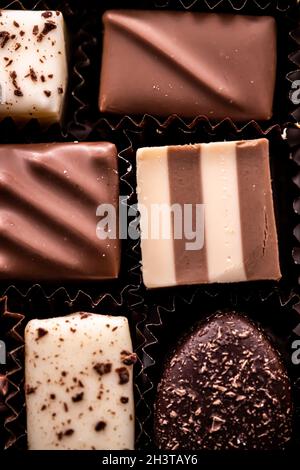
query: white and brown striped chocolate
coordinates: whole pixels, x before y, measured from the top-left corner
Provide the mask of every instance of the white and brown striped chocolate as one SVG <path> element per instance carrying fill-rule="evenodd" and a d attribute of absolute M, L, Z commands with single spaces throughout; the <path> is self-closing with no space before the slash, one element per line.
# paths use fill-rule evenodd
<path fill-rule="evenodd" d="M 204 204 L 204 226 L 205 234 L 204 247 L 200 250 L 186 250 L 186 238 L 175 239 L 173 234 L 172 214 L 170 210 L 169 237 L 155 239 L 143 237 L 141 242 L 142 252 L 143 276 L 145 285 L 150 288 L 177 285 L 222 282 L 237 282 L 250 280 L 277 279 L 281 277 L 279 264 L 278 247 L 272 196 L 268 143 L 266 139 L 246 141 L 222 142 L 217 143 L 146 148 L 139 149 L 137 153 L 138 204 L 145 207 L 150 215 L 152 204 L 164 204 L 171 208 L 172 204 Z M 147 217 L 148 231 L 151 235 L 151 217 Z M 143 236 L 144 225 L 143 213 L 141 213 L 141 228 Z"/>
<path fill-rule="evenodd" d="M 42 320 L 33 320 L 28 323 L 25 332 L 25 368 L 28 447 L 32 450 L 81 450 L 134 449 L 134 408 L 132 367 L 137 357 L 133 353 L 127 318 L 85 313 L 76 313 L 69 316 Z"/>

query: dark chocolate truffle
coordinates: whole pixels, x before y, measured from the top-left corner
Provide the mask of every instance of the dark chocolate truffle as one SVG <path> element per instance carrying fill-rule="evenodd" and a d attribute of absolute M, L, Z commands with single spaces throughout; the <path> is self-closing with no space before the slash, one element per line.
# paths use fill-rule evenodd
<path fill-rule="evenodd" d="M 249 450 L 253 449 L 268 450 L 283 448 L 291 436 L 292 405 L 291 400 L 291 389 L 288 376 L 279 354 L 264 334 L 247 318 L 234 313 L 218 313 L 202 322 L 181 342 L 167 363 L 158 390 L 155 408 L 155 440 L 161 450 L 217 450 L 240 449 Z"/>

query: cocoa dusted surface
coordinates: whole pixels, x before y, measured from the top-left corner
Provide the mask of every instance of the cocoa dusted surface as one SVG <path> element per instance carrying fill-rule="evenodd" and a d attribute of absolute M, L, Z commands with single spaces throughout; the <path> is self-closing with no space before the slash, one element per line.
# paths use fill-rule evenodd
<path fill-rule="evenodd" d="M 106 142 L 98 143 L 24 144 L 0 146 L 0 279 L 5 280 L 30 281 L 54 281 L 99 280 L 118 277 L 120 258 L 120 247 L 119 240 L 100 240 L 96 235 L 96 227 L 99 220 L 96 215 L 97 206 L 102 203 L 109 203 L 118 208 L 118 190 L 117 151 L 113 144 Z"/>
<path fill-rule="evenodd" d="M 262 332 L 248 318 L 234 312 L 216 314 L 198 325 L 179 345 L 167 363 L 158 389 L 155 408 L 155 440 L 161 450 L 226 450 L 231 449 L 256 450 L 271 450 L 285 447 L 291 437 L 292 408 L 290 383 L 280 356 Z"/>
<path fill-rule="evenodd" d="M 111 10 L 105 13 L 103 19 L 105 28 L 99 103 L 100 111 L 117 114 L 142 115 L 146 113 L 161 116 L 176 114 L 185 117 L 204 115 L 213 121 L 229 117 L 236 121 L 267 120 L 271 118 L 276 74 L 276 24 L 274 18 L 267 16 L 249 16 L 234 14 L 197 13 L 185 12 L 161 11 Z"/>

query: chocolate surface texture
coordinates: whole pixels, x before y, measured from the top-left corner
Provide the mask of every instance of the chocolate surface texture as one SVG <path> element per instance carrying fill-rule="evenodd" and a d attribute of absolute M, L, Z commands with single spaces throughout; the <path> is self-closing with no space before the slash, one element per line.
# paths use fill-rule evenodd
<path fill-rule="evenodd" d="M 157 393 L 155 413 L 155 432 L 156 442 L 161 450 L 225 450 L 229 449 L 258 450 L 267 450 L 283 448 L 291 437 L 291 391 L 287 374 L 280 357 L 269 341 L 254 324 L 244 317 L 234 313 L 218 314 L 202 323 L 187 337 L 183 340 L 167 363 Z"/>
<path fill-rule="evenodd" d="M 277 238 L 273 206 L 269 163 L 268 142 L 265 138 L 257 140 L 163 147 L 142 148 L 137 151 L 137 163 L 138 201 L 141 212 L 142 252 L 142 266 L 144 283 L 149 288 L 189 284 L 223 282 L 221 283 L 268 279 L 278 280 L 280 275 Z M 204 204 L 204 247 L 190 249 L 187 244 L 191 242 L 183 226 L 181 238 L 175 238 L 174 205 L 179 205 L 184 215 L 186 203 L 193 209 L 191 220 L 195 231 L 196 210 L 197 204 Z M 170 209 L 159 217 L 151 217 L 156 205 Z M 148 215 L 145 219 L 141 207 L 145 207 Z"/>
<path fill-rule="evenodd" d="M 28 446 L 30 450 L 69 450 L 134 449 L 134 408 L 132 370 L 136 357 L 133 353 L 127 318 L 85 313 L 76 313 L 69 316 L 44 320 L 33 320 L 28 323 L 25 333 L 25 367 Z"/>
<path fill-rule="evenodd" d="M 115 10 L 106 12 L 103 19 L 105 28 L 99 104 L 102 112 L 137 115 L 149 114 L 164 116 L 175 114 L 185 117 L 204 115 L 213 120 L 218 120 L 228 117 L 238 121 L 257 120 L 266 120 L 271 119 L 276 71 L 276 26 L 274 18 L 266 16 L 252 16 L 225 14 L 178 12 Z"/>
<path fill-rule="evenodd" d="M 0 118 L 11 117 L 17 122 L 25 122 L 35 117 L 43 124 L 50 124 L 60 120 L 63 112 L 68 76 L 66 45 L 66 35 L 63 15 L 57 11 L 0 10 Z"/>
<path fill-rule="evenodd" d="M 1 201 L 0 220 L 0 279 L 5 280 L 98 280 L 118 277 L 120 258 L 119 240 L 100 239 L 96 233 L 97 221 L 96 211 L 99 204 L 112 204 L 117 210 L 118 204 L 118 186 L 117 153 L 114 144 L 104 143 L 75 143 L 16 145 L 0 145 L 0 197 Z"/>

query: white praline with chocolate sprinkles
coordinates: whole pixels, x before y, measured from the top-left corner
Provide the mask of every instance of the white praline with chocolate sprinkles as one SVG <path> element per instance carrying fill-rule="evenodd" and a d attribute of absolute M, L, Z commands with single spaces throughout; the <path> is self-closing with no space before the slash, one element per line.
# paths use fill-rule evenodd
<path fill-rule="evenodd" d="M 0 10 L 0 118 L 11 117 L 18 122 L 25 122 L 33 118 L 37 118 L 44 124 L 50 124 L 61 119 L 68 76 L 65 29 L 63 16 L 60 12 L 50 11 L 36 11 Z"/>
<path fill-rule="evenodd" d="M 136 356 L 133 352 L 127 318 L 85 313 L 76 313 L 69 316 L 42 320 L 33 320 L 28 323 L 25 332 L 25 386 L 27 417 L 28 448 L 34 450 L 103 450 L 134 449 L 134 407 L 132 371 Z"/>

